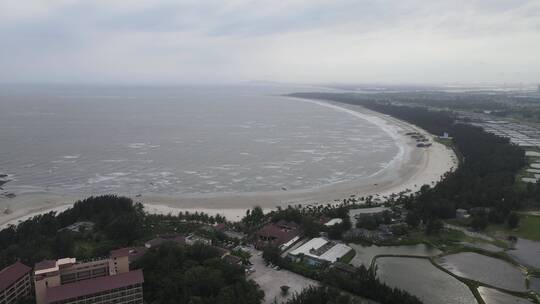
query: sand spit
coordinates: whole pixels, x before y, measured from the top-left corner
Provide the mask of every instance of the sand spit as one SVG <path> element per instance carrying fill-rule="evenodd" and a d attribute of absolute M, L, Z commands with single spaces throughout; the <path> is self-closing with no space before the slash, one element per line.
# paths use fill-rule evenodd
<path fill-rule="evenodd" d="M 379 126 L 394 139 L 399 148 L 398 153 L 387 167 L 368 177 L 349 182 L 338 183 L 315 188 L 302 190 L 238 193 L 199 194 L 174 196 L 170 195 L 144 194 L 138 196 L 126 194 L 138 202 L 143 202 L 148 213 L 167 214 L 176 214 L 181 211 L 202 211 L 211 214 L 221 214 L 232 220 L 238 220 L 245 214 L 245 210 L 257 205 L 265 209 L 272 209 L 278 206 L 286 206 L 292 204 L 324 204 L 340 201 L 353 195 L 358 197 L 372 195 L 382 200 L 392 194 L 407 191 L 418 191 L 423 184 L 435 185 L 447 171 L 454 171 L 458 164 L 456 155 L 448 147 L 433 141 L 433 137 L 424 130 L 386 115 L 357 106 L 345 106 L 341 104 L 300 99 L 305 102 L 311 102 L 340 111 L 347 115 L 354 115 L 361 119 L 365 119 Z M 59 211 L 64 209 L 81 197 L 60 195 L 49 193 L 26 193 L 10 199 L 4 198 L 0 199 L 0 211 L 9 209 L 9 214 L 0 213 L 0 226 L 15 224 L 22 219 L 52 210 Z M 409 132 L 421 132 L 434 144 L 428 148 L 417 148 L 415 140 L 406 135 Z"/>

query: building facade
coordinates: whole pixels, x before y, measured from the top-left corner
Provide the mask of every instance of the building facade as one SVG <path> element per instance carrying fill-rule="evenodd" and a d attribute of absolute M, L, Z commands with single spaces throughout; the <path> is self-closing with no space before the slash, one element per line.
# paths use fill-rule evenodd
<path fill-rule="evenodd" d="M 52 304 L 69 304 L 108 303 L 143 304 L 143 289 L 142 284 L 144 283 L 142 270 L 141 269 L 115 275 L 100 277 L 94 279 L 84 280 L 64 285 L 53 287 L 48 289 L 46 294 L 45 303 Z"/>
<path fill-rule="evenodd" d="M 79 303 L 79 300 L 84 299 L 85 303 L 142 303 L 142 284 L 142 271 L 130 271 L 129 267 L 130 257 L 130 250 L 116 250 L 111 253 L 110 257 L 81 262 L 73 258 L 63 258 L 55 261 L 47 260 L 37 263 L 34 268 L 34 280 L 36 304 L 57 303 Z M 125 296 L 128 290 L 130 297 Z M 140 277 L 135 272 L 140 272 Z M 138 300 L 133 302 L 133 298 Z"/>
<path fill-rule="evenodd" d="M 31 268 L 19 262 L 16 262 L 0 271 L 0 304 L 5 304 L 16 303 L 20 299 L 30 295 L 31 291 L 31 282 L 30 278 Z"/>

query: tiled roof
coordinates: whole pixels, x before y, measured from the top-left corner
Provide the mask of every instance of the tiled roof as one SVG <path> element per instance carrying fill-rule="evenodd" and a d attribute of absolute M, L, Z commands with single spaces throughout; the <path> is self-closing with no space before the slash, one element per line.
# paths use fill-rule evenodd
<path fill-rule="evenodd" d="M 4 290 L 15 282 L 22 277 L 31 271 L 31 268 L 25 265 L 18 261 L 13 264 L 5 268 L 0 271 L 0 291 Z"/>
<path fill-rule="evenodd" d="M 87 296 L 106 291 L 118 288 L 126 287 L 132 285 L 142 283 L 144 282 L 143 273 L 141 269 L 111 276 L 100 277 L 92 279 L 84 280 L 47 289 L 46 303 L 48 303 L 85 296 Z"/>
<path fill-rule="evenodd" d="M 268 238 L 270 237 L 275 239 L 273 242 L 274 244 L 279 245 L 283 244 L 291 240 L 300 234 L 300 230 L 298 229 L 298 225 L 292 222 L 279 221 L 278 223 L 270 223 L 261 228 L 256 234 L 260 237 L 264 237 Z"/>

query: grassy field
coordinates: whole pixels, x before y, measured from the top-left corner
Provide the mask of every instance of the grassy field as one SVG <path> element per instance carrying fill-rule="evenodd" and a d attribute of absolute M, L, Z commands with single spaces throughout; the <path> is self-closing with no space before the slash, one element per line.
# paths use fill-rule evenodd
<path fill-rule="evenodd" d="M 453 147 L 453 142 L 452 138 L 446 138 L 448 139 L 438 137 L 434 137 L 434 141 L 435 141 L 451 148 Z"/>
<path fill-rule="evenodd" d="M 491 225 L 486 229 L 485 233 L 492 236 L 497 237 L 503 237 L 511 235 L 531 240 L 540 241 L 540 216 L 521 214 L 520 219 L 520 223 L 518 228 L 512 230 L 507 228 L 506 224 L 495 225 Z"/>
<path fill-rule="evenodd" d="M 520 237 L 532 240 L 540 241 L 540 216 L 526 215 L 521 216 L 520 226 L 515 233 Z"/>

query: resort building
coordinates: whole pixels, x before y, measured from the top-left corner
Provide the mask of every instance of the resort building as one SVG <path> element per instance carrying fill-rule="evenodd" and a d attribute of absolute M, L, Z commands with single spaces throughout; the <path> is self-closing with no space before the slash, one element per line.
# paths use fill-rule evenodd
<path fill-rule="evenodd" d="M 63 258 L 55 261 L 51 260 L 45 260 L 36 264 L 34 268 L 34 278 L 36 304 L 53 303 L 95 303 L 137 303 L 142 303 L 142 288 L 143 278 L 141 270 L 130 271 L 129 266 L 132 251 L 128 248 L 124 248 L 112 251 L 110 257 L 106 258 L 80 262 L 73 258 Z"/>
<path fill-rule="evenodd" d="M 152 239 L 146 242 L 145 243 L 145 247 L 148 249 L 158 247 L 164 244 L 169 243 L 175 243 L 178 245 L 185 245 L 186 243 L 186 239 L 187 239 L 183 234 L 173 233 L 174 234 L 169 234 L 159 235 Z"/>
<path fill-rule="evenodd" d="M 297 248 L 288 253 L 289 258 L 296 262 L 300 262 L 302 261 L 311 266 L 321 266 L 321 265 L 334 263 L 354 249 L 344 244 L 331 241 L 325 238 L 319 237 L 321 238 L 314 238 Z"/>
<path fill-rule="evenodd" d="M 470 217 L 470 215 L 469 215 L 467 210 L 463 209 L 456 209 L 456 218 L 460 219 L 464 219 Z"/>
<path fill-rule="evenodd" d="M 116 257 L 117 261 L 117 264 L 121 267 L 125 267 L 125 259 L 127 256 L 128 264 L 130 265 L 134 262 L 140 258 L 146 253 L 148 249 L 145 247 L 124 247 L 126 248 L 122 248 L 114 250 L 110 252 L 110 258 L 115 259 Z M 122 271 L 117 271 L 117 273 L 120 273 L 124 271 Z"/>
<path fill-rule="evenodd" d="M 185 239 L 185 244 L 189 245 L 193 245 L 197 243 L 208 245 L 211 245 L 212 242 L 211 239 L 194 234 L 189 234 Z"/>
<path fill-rule="evenodd" d="M 30 295 L 31 291 L 31 283 L 30 278 L 31 268 L 17 261 L 13 264 L 5 268 L 0 271 L 0 304 L 5 304 L 16 303 L 20 299 Z"/>
<path fill-rule="evenodd" d="M 143 289 L 142 284 L 144 283 L 142 270 L 140 269 L 116 275 L 101 277 L 93 279 L 80 281 L 71 284 L 61 285 L 47 289 L 46 297 L 44 303 L 64 304 L 71 303 L 75 304 L 92 303 L 123 303 L 128 304 L 143 303 Z"/>
<path fill-rule="evenodd" d="M 244 233 L 236 231 L 230 228 L 225 224 L 223 223 L 219 223 L 213 227 L 215 231 L 221 232 L 222 233 L 226 236 L 233 239 L 241 240 L 245 238 L 246 236 Z"/>
<path fill-rule="evenodd" d="M 276 223 L 270 223 L 264 226 L 256 232 L 255 237 L 255 244 L 256 248 L 262 248 L 267 245 L 271 245 L 278 246 L 281 250 L 285 250 L 300 239 L 301 231 L 299 227 L 296 223 L 292 222 L 287 222 L 282 220 Z"/>

